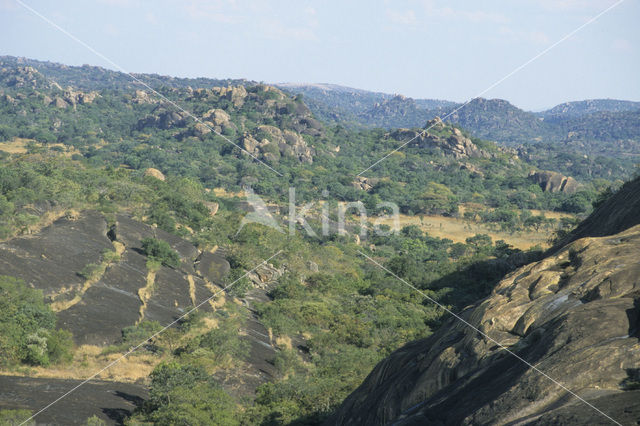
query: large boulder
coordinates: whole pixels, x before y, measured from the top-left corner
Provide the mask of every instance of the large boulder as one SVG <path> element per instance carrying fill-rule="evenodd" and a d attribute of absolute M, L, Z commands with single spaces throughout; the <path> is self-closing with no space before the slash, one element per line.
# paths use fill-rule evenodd
<path fill-rule="evenodd" d="M 153 168 L 147 168 L 144 173 L 144 176 L 150 176 L 162 181 L 165 181 L 165 176 L 160 170 Z"/>
<path fill-rule="evenodd" d="M 533 171 L 529 174 L 529 178 L 541 187 L 543 191 L 553 193 L 560 192 L 568 194 L 574 194 L 580 187 L 579 183 L 574 178 L 565 176 L 560 173 L 551 171 Z"/>

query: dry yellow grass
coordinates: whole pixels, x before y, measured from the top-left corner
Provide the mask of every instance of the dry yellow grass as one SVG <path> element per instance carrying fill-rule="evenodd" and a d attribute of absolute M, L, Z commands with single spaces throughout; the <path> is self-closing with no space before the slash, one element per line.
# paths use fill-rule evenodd
<path fill-rule="evenodd" d="M 275 343 L 278 348 L 291 350 L 293 346 L 291 338 L 289 336 L 283 335 L 285 336 L 280 336 L 276 337 L 275 342 Z"/>
<path fill-rule="evenodd" d="M 28 153 L 27 144 L 32 143 L 38 146 L 50 148 L 54 147 L 61 148 L 59 155 L 66 157 L 70 157 L 74 154 L 80 152 L 74 148 L 74 147 L 60 143 L 47 144 L 43 144 L 32 139 L 20 138 L 15 138 L 10 141 L 0 141 L 0 150 L 10 154 L 24 154 Z"/>
<path fill-rule="evenodd" d="M 227 191 L 225 188 L 213 188 L 212 190 L 216 196 L 226 198 L 232 198 L 237 197 L 244 198 L 246 195 L 244 191 L 234 192 Z"/>
<path fill-rule="evenodd" d="M 4 142 L 0 142 L 0 150 L 10 154 L 23 154 L 27 152 L 26 144 L 30 141 L 27 139 L 16 138 L 10 142 L 8 141 Z"/>
<path fill-rule="evenodd" d="M 138 295 L 141 302 L 141 305 L 139 309 L 139 318 L 137 324 L 144 320 L 144 316 L 146 311 L 147 306 L 147 302 L 152 295 L 154 290 L 156 271 L 148 270 L 146 281 L 146 285 L 138 290 Z"/>
<path fill-rule="evenodd" d="M 191 301 L 194 307 L 197 303 L 196 301 L 196 297 L 195 290 L 196 292 L 195 282 L 193 276 L 190 274 L 187 275 L 187 280 L 189 284 L 189 293 Z"/>
<path fill-rule="evenodd" d="M 212 298 L 208 301 L 211 307 L 215 310 L 223 306 L 226 302 L 226 297 L 224 292 L 222 288 L 212 283 L 207 279 L 205 277 L 204 281 L 205 285 L 212 295 L 217 294 L 216 298 Z"/>
<path fill-rule="evenodd" d="M 161 362 L 163 358 L 147 353 L 135 352 L 125 358 L 121 358 L 123 354 L 117 353 L 102 355 L 102 347 L 91 345 L 83 345 L 76 349 L 73 362 L 68 365 L 64 365 L 45 367 L 33 367 L 29 369 L 28 376 L 34 377 L 68 379 L 83 380 L 93 375 L 117 359 L 121 360 L 108 369 L 100 373 L 95 377 L 99 379 L 126 382 L 136 382 L 142 380 L 146 380 L 157 364 Z M 1 375 L 15 375 L 15 371 L 0 371 Z"/>
<path fill-rule="evenodd" d="M 502 240 L 516 248 L 524 250 L 537 245 L 544 247 L 548 247 L 548 240 L 550 235 L 548 230 L 532 231 L 524 231 L 512 233 L 490 230 L 486 225 L 475 223 L 470 223 L 462 219 L 442 216 L 410 216 L 401 214 L 399 217 L 399 226 L 416 225 L 432 236 L 440 238 L 448 238 L 455 242 L 465 242 L 466 238 L 471 237 L 477 234 L 488 234 L 494 241 Z M 392 219 L 380 219 L 378 223 L 393 226 L 394 224 Z"/>

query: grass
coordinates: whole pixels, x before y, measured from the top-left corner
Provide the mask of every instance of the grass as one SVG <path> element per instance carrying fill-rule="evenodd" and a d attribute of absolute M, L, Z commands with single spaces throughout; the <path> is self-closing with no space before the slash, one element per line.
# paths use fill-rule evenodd
<path fill-rule="evenodd" d="M 159 263 L 155 261 L 148 261 L 147 266 L 148 270 L 146 280 L 146 285 L 138 290 L 138 295 L 141 302 L 141 305 L 139 309 L 139 318 L 137 323 L 140 323 L 144 318 L 147 306 L 147 302 L 153 294 L 155 283 L 156 272 L 159 268 Z M 149 263 L 152 263 L 151 268 Z"/>
<path fill-rule="evenodd" d="M 477 234 L 488 234 L 494 241 L 502 240 L 518 249 L 525 250 L 534 246 L 548 247 L 549 230 L 543 229 L 537 232 L 532 230 L 513 232 L 515 233 L 491 230 L 486 225 L 477 223 L 471 223 L 461 218 L 457 218 L 441 216 L 410 216 L 401 214 L 399 217 L 399 224 L 401 228 L 408 225 L 416 225 L 434 237 L 451 239 L 455 242 L 465 242 L 466 238 L 471 237 Z M 378 223 L 393 226 L 393 219 L 380 219 Z M 548 212 L 544 212 L 547 217 L 551 217 Z"/>

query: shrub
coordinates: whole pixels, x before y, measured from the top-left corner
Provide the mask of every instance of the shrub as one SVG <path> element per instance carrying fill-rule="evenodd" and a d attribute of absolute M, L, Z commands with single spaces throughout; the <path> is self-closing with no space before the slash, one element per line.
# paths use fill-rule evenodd
<path fill-rule="evenodd" d="M 146 238 L 142 240 L 142 248 L 144 253 L 149 257 L 160 262 L 165 266 L 176 268 L 180 263 L 180 257 L 176 251 L 172 249 L 170 245 L 165 241 L 152 238 Z"/>
<path fill-rule="evenodd" d="M 63 362 L 70 360 L 72 344 L 71 333 L 54 329 L 56 321 L 55 313 L 44 303 L 41 291 L 32 289 L 26 286 L 23 281 L 8 276 L 0 276 L 0 350 L 1 356 L 0 363 L 7 364 L 13 364 L 21 362 L 37 365 L 47 365 L 52 362 Z"/>
<path fill-rule="evenodd" d="M 11 409 L 9 410 L 0 410 L 0 425 L 5 426 L 16 426 L 25 424 L 25 425 L 29 426 L 36 425 L 35 421 L 32 420 L 26 423 L 24 422 L 32 416 L 31 411 L 24 409 Z"/>

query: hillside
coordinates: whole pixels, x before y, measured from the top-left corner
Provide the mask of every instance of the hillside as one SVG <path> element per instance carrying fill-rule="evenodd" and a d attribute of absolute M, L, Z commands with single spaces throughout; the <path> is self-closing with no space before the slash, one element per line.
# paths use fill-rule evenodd
<path fill-rule="evenodd" d="M 632 111 L 640 109 L 640 102 L 627 101 L 612 99 L 591 99 L 589 100 L 568 102 L 557 105 L 547 110 L 543 111 L 537 114 L 546 120 L 563 117 L 576 117 L 582 115 L 600 112 L 619 112 Z"/>
<path fill-rule="evenodd" d="M 458 311 L 489 295 L 505 274 L 539 259 L 554 233 L 564 235 L 601 200 L 600 192 L 616 189 L 632 171 L 627 163 L 604 157 L 585 157 L 581 151 L 506 147 L 474 136 L 463 128 L 435 118 L 416 126 L 388 129 L 356 128 L 320 121 L 304 98 L 264 83 L 220 81 L 220 85 L 162 77 L 156 93 L 125 83 L 121 74 L 95 68 L 8 60 L 0 70 L 0 346 L 0 386 L 17 386 L 13 393 L 0 393 L 0 416 L 29 416 L 69 387 L 99 372 L 73 422 L 83 425 L 92 414 L 108 422 L 179 424 L 321 424 L 381 361 L 404 344 L 437 335 L 448 316 L 362 258 L 363 250 L 437 301 Z M 69 402 L 36 417 L 38 422 L 69 423 L 69 412 L 83 400 L 76 394 Z M 420 102 L 397 97 L 370 104 L 382 120 L 397 104 L 413 106 L 404 112 L 407 117 L 420 109 Z M 388 212 L 398 208 L 398 228 Z"/>
<path fill-rule="evenodd" d="M 425 99 L 414 99 L 403 96 L 371 92 L 332 85 L 280 85 L 290 93 L 301 93 L 313 112 L 322 120 L 357 127 L 420 127 L 435 116 L 446 117 L 445 121 L 457 124 L 480 138 L 491 140 L 508 145 L 551 143 L 557 145 L 557 150 L 563 150 L 567 144 L 571 146 L 570 150 L 582 150 L 590 155 L 603 155 L 620 159 L 631 156 L 636 158 L 640 153 L 640 102 L 608 99 L 590 100 L 563 103 L 545 111 L 534 113 L 516 107 L 505 100 L 476 98 L 455 112 L 461 105 L 453 102 Z"/>
<path fill-rule="evenodd" d="M 544 259 L 521 268 L 507 275 L 484 300 L 459 314 L 482 334 L 456 318 L 450 318 L 440 330 L 427 339 L 413 342 L 395 352 L 376 367 L 361 386 L 349 396 L 334 416 L 325 424 L 421 424 L 425 423 L 462 424 L 551 424 L 608 423 L 609 419 L 577 399 L 540 372 L 554 379 L 621 424 L 632 424 L 640 420 L 638 381 L 638 331 L 640 316 L 637 300 L 640 289 L 637 254 L 640 250 L 640 218 L 637 214 L 639 180 L 635 180 L 608 200 L 583 223 L 572 237 L 572 241 Z M 530 369 L 523 361 L 536 366 Z"/>
<path fill-rule="evenodd" d="M 548 130 L 541 120 L 532 113 L 524 111 L 514 106 L 507 101 L 498 99 L 492 99 L 476 98 L 446 119 L 474 132 L 478 137 L 510 143 L 540 141 L 548 137 Z"/>
<path fill-rule="evenodd" d="M 22 57 L 0 56 L 0 68 L 32 67 L 64 87 L 71 86 L 80 90 L 102 90 L 106 89 L 121 90 L 142 89 L 141 85 L 134 82 L 131 77 L 121 72 L 90 65 L 76 66 L 71 66 L 48 61 L 41 61 Z M 217 86 L 256 84 L 243 79 L 181 78 L 151 74 L 135 73 L 135 77 L 151 87 L 157 88 L 163 86 L 177 88 L 209 88 Z"/>
<path fill-rule="evenodd" d="M 323 121 L 366 127 L 417 127 L 423 125 L 427 118 L 432 119 L 438 111 L 455 104 L 449 101 L 430 99 L 418 99 L 414 100 L 403 96 L 369 91 L 330 84 L 281 84 L 276 85 L 293 94 L 302 94 L 314 114 Z M 425 110 L 433 110 L 426 114 Z"/>

